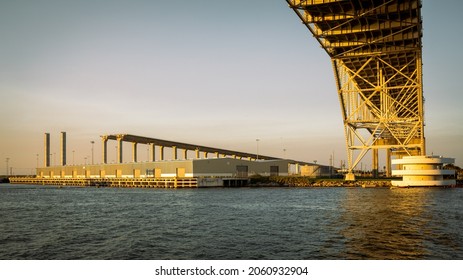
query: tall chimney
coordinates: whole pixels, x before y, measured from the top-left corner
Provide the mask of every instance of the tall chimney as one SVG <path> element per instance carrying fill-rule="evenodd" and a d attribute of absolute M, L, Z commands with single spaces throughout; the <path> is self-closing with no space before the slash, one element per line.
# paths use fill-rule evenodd
<path fill-rule="evenodd" d="M 49 167 L 50 165 L 50 133 L 45 133 L 44 138 L 44 163 L 45 167 Z"/>
<path fill-rule="evenodd" d="M 66 132 L 61 132 L 61 165 L 64 166 L 66 165 Z"/>

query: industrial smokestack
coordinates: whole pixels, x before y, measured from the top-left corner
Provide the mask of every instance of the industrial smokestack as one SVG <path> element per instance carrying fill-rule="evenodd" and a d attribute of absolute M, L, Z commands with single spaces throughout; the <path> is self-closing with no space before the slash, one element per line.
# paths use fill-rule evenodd
<path fill-rule="evenodd" d="M 45 133 L 44 138 L 44 163 L 45 167 L 49 167 L 50 165 L 50 133 Z"/>
<path fill-rule="evenodd" d="M 66 165 L 66 132 L 61 132 L 61 165 L 64 166 Z"/>

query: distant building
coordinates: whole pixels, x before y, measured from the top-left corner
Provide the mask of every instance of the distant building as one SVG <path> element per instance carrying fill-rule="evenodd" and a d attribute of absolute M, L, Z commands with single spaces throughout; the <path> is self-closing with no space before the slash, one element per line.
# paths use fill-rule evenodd
<path fill-rule="evenodd" d="M 201 184 L 220 185 L 223 179 L 246 179 L 253 175 L 270 176 L 288 176 L 290 160 L 271 160 L 253 161 L 228 158 L 213 158 L 211 159 L 197 159 L 145 162 L 114 164 L 81 165 L 45 167 L 37 169 L 37 177 L 42 178 L 104 178 L 198 178 Z"/>

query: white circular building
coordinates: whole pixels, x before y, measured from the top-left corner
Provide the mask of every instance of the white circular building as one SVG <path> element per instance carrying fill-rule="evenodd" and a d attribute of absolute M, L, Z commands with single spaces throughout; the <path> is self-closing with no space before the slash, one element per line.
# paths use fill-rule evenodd
<path fill-rule="evenodd" d="M 449 186 L 457 184 L 455 179 L 444 179 L 444 175 L 455 176 L 455 171 L 443 169 L 444 164 L 453 164 L 455 160 L 452 158 L 446 158 L 438 156 L 407 156 L 400 159 L 392 159 L 392 165 L 398 165 L 398 169 L 392 171 L 392 176 L 401 176 L 403 181 L 391 181 L 392 185 L 397 187 L 426 186 Z"/>

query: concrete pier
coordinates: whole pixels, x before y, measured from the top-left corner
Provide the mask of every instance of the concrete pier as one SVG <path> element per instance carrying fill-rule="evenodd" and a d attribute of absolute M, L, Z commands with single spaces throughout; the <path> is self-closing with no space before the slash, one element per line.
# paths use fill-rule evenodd
<path fill-rule="evenodd" d="M 118 163 L 122 163 L 123 161 L 123 139 L 119 134 L 117 137 L 117 161 Z"/>
<path fill-rule="evenodd" d="M 107 164 L 107 147 L 108 137 L 104 136 L 102 136 L 102 159 L 104 164 Z"/>
<path fill-rule="evenodd" d="M 21 177 L 12 177 L 10 180 L 12 184 L 27 184 L 44 185 L 67 186 L 94 187 L 106 187 L 149 188 L 198 188 L 198 178 L 43 178 Z"/>
<path fill-rule="evenodd" d="M 175 160 L 179 159 L 178 158 L 177 152 L 177 148 L 176 146 L 172 146 L 172 158 Z"/>
<path fill-rule="evenodd" d="M 132 142 L 132 162 L 135 162 L 133 163 L 137 162 L 137 144 L 136 142 Z"/>
<path fill-rule="evenodd" d="M 454 178 L 455 174 L 454 170 L 443 169 L 444 164 L 454 164 L 455 160 L 452 158 L 446 158 L 438 156 L 406 156 L 400 159 L 396 159 L 392 160 L 392 164 L 399 166 L 399 169 L 391 171 L 393 176 L 402 176 L 402 180 L 396 180 L 392 181 L 392 185 L 396 187 L 432 186 L 452 186 L 456 185 L 456 179 L 447 179 L 446 177 Z"/>
<path fill-rule="evenodd" d="M 150 145 L 150 149 L 149 160 L 150 162 L 154 162 L 155 160 L 155 144 L 153 143 L 148 144 Z"/>
<path fill-rule="evenodd" d="M 188 156 L 188 151 L 189 150 L 185 149 L 183 151 L 183 159 L 186 160 L 187 160 Z"/>
<path fill-rule="evenodd" d="M 159 155 L 160 153 L 159 158 L 160 156 L 159 160 L 162 161 L 164 160 L 164 146 L 159 146 Z"/>

